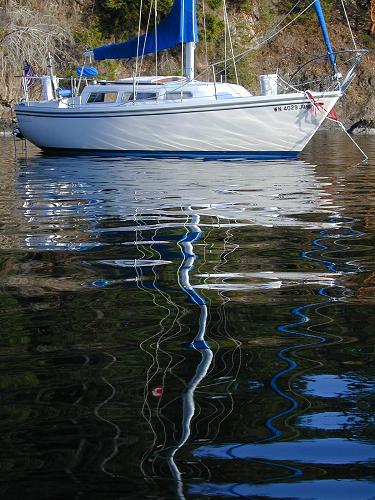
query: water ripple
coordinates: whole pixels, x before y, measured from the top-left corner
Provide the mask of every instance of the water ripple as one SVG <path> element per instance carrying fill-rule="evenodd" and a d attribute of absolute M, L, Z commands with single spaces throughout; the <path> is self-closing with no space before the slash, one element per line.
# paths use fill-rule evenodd
<path fill-rule="evenodd" d="M 373 248 L 375 244 L 374 203 L 375 168 L 357 165 L 356 153 L 339 136 L 318 134 L 301 160 L 260 162 L 178 159 L 48 156 L 30 148 L 28 157 L 14 158 L 12 141 L 2 143 L 0 213 L 0 338 L 1 354 L 0 383 L 3 404 L 0 412 L 2 491 L 8 498 L 41 497 L 135 499 L 226 497 L 315 498 L 369 498 L 373 497 L 375 383 L 373 337 L 375 286 Z M 375 140 L 366 140 L 375 158 Z"/>

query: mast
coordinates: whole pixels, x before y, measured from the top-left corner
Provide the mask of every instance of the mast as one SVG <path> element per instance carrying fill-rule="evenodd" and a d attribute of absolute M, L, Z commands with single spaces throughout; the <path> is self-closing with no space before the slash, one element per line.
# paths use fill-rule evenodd
<path fill-rule="evenodd" d="M 185 77 L 190 81 L 194 80 L 195 72 L 195 42 L 197 38 L 196 0 L 182 0 L 182 20 L 181 24 L 182 30 L 182 40 L 185 47 L 185 57 L 184 66 Z M 193 37 L 189 40 L 186 36 L 190 30 Z"/>
<path fill-rule="evenodd" d="M 337 75 L 337 70 L 336 66 L 335 57 L 331 43 L 327 27 L 323 11 L 320 0 L 315 0 L 314 4 L 314 8 L 317 16 L 326 46 L 329 59 L 335 73 Z"/>
<path fill-rule="evenodd" d="M 195 66 L 195 43 L 193 42 L 189 42 L 185 44 L 185 76 L 189 81 L 194 80 Z"/>

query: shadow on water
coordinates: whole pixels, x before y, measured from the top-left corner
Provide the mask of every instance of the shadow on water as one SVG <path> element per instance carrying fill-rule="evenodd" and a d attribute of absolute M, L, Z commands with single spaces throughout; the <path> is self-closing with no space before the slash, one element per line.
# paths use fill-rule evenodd
<path fill-rule="evenodd" d="M 375 181 L 362 167 L 323 166 L 327 160 L 309 152 L 318 165 L 302 161 L 220 161 L 32 156 L 15 164 L 4 161 L 4 193 L 0 203 L 0 274 L 2 282 L 0 313 L 3 329 L 0 339 L 3 363 L 0 378 L 4 402 L 0 419 L 4 444 L 0 456 L 3 478 L 0 491 L 7 498 L 21 498 L 27 490 L 30 498 L 200 498 L 204 497 L 287 498 L 374 498 L 374 374 L 370 364 L 373 354 L 370 325 L 374 268 L 369 251 L 373 237 L 370 200 L 361 200 L 362 189 Z"/>

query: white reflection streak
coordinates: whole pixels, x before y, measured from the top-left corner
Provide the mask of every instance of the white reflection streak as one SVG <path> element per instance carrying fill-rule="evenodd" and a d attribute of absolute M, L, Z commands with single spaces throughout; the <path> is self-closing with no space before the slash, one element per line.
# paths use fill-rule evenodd
<path fill-rule="evenodd" d="M 225 406 L 221 400 L 219 400 L 223 410 L 217 418 L 222 417 L 217 424 L 215 435 L 210 438 L 215 439 L 218 435 L 220 431 L 221 425 L 233 411 L 234 407 L 234 403 L 232 395 L 229 391 L 230 387 L 238 377 L 242 362 L 241 351 L 241 342 L 233 338 L 229 333 L 227 327 L 227 323 L 226 310 L 225 305 L 231 300 L 225 296 L 222 290 L 220 290 L 219 294 L 222 300 L 220 309 L 219 310 L 222 315 L 223 335 L 234 343 L 235 347 L 231 354 L 231 366 L 224 362 L 224 366 L 221 372 L 225 374 L 225 378 L 231 380 L 227 387 L 227 394 L 230 399 L 230 408 L 228 412 L 226 412 Z M 238 249 L 239 245 L 233 242 L 231 248 L 227 249 L 228 243 L 233 239 L 233 235 L 231 231 L 231 227 L 228 227 L 226 231 L 226 236 L 224 239 L 223 251 L 221 255 L 219 263 L 214 268 L 215 273 L 228 262 L 228 257 Z M 208 388 L 221 382 L 220 375 L 220 371 L 216 377 L 219 380 L 213 384 L 208 384 L 202 387 Z M 237 350 L 238 352 L 239 358 L 236 363 L 235 357 Z M 230 375 L 234 370 L 235 372 L 233 376 Z M 220 220 L 218 220 L 219 228 L 220 226 Z M 236 224 L 237 220 L 234 220 L 234 224 Z"/>
<path fill-rule="evenodd" d="M 154 266 L 152 269 L 154 275 L 152 291 L 144 287 L 143 282 L 143 271 L 141 267 L 134 266 L 138 277 L 137 286 L 145 292 L 152 296 L 152 300 L 155 306 L 167 310 L 166 314 L 159 322 L 160 329 L 148 338 L 140 343 L 140 348 L 152 358 L 152 362 L 147 371 L 144 392 L 144 400 L 142 408 L 142 414 L 149 426 L 153 435 L 153 441 L 148 449 L 144 454 L 142 458 L 140 468 L 145 478 L 149 476 L 144 469 L 143 464 L 151 450 L 155 448 L 157 441 L 158 435 L 152 422 L 153 411 L 148 401 L 148 398 L 151 392 L 150 385 L 152 381 L 160 371 L 159 357 L 162 352 L 167 356 L 168 362 L 163 372 L 162 379 L 162 388 L 165 384 L 165 378 L 168 371 L 171 371 L 171 365 L 173 358 L 169 353 L 161 348 L 161 343 L 166 340 L 170 339 L 179 334 L 182 330 L 180 320 L 181 314 L 179 306 L 171 299 L 169 295 L 162 291 L 157 284 L 157 276 Z M 160 407 L 162 399 L 162 394 L 157 403 L 156 412 L 157 417 L 164 431 L 164 447 L 166 440 L 166 431 L 164 423 L 160 417 Z M 175 308 L 175 314 L 169 327 L 163 325 L 171 315 L 173 310 L 169 307 L 164 305 L 164 303 L 168 304 Z M 145 256 L 145 252 L 139 247 L 138 234 L 136 232 L 136 245 L 138 250 Z M 155 240 L 157 229 L 161 227 L 160 222 L 158 217 L 158 224 L 154 230 L 154 234 L 151 240 Z M 153 347 L 152 340 L 156 339 L 155 348 L 155 353 L 152 352 Z M 156 301 L 158 295 L 162 298 L 162 304 Z M 172 333 L 176 323 L 179 326 L 173 335 Z M 158 254 L 161 259 L 161 254 L 151 246 L 152 250 Z M 134 220 L 138 222 L 135 213 Z M 151 346 L 151 350 L 147 347 Z"/>
<path fill-rule="evenodd" d="M 73 455 L 72 459 L 66 469 L 67 474 L 73 474 L 73 470 L 78 463 L 80 457 L 85 445 L 85 439 L 81 438 L 77 451 Z M 82 400 L 84 395 L 87 390 L 87 384 L 84 382 L 82 382 L 82 393 L 80 396 L 72 405 L 78 408 Z M 82 369 L 90 364 L 90 357 L 85 354 L 83 355 L 84 361 Z M 77 424 L 77 419 L 72 419 L 73 424 Z"/>
<path fill-rule="evenodd" d="M 102 472 L 112 477 L 116 477 L 116 475 L 106 470 L 105 466 L 113 457 L 117 455 L 118 451 L 118 440 L 120 436 L 121 432 L 119 426 L 116 424 L 100 415 L 100 411 L 108 402 L 112 400 L 116 393 L 116 389 L 103 375 L 101 378 L 104 383 L 109 386 L 111 390 L 111 394 L 103 401 L 95 407 L 94 412 L 95 416 L 99 419 L 111 425 L 115 430 L 115 434 L 112 439 L 113 441 L 113 450 L 108 456 L 104 458 L 100 465 Z M 103 369 L 106 370 L 115 363 L 117 362 L 117 358 L 109 353 L 105 353 L 112 359 L 107 366 Z"/>
<path fill-rule="evenodd" d="M 182 426 L 181 436 L 179 441 L 176 446 L 172 449 L 168 457 L 168 462 L 172 475 L 176 482 L 177 491 L 176 492 L 179 499 L 184 500 L 183 483 L 181 473 L 176 464 L 174 459 L 177 452 L 189 439 L 191 432 L 191 422 L 195 413 L 194 393 L 197 388 L 206 375 L 213 359 L 213 352 L 208 346 L 205 341 L 205 334 L 207 323 L 207 306 L 205 302 L 195 291 L 191 285 L 189 273 L 193 268 L 196 257 L 194 250 L 193 243 L 198 240 L 202 233 L 199 226 L 200 218 L 199 214 L 193 214 L 189 226 L 189 231 L 185 235 L 178 243 L 181 249 L 183 260 L 178 271 L 178 282 L 182 290 L 187 293 L 193 302 L 199 306 L 200 311 L 198 332 L 194 339 L 193 347 L 201 353 L 201 360 L 196 370 L 195 374 L 188 384 L 182 396 L 183 407 Z"/>

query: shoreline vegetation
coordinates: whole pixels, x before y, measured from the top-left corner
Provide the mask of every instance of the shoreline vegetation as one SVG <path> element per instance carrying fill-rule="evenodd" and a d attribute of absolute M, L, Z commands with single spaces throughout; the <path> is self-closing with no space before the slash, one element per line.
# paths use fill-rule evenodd
<path fill-rule="evenodd" d="M 0 68 L 1 74 L 0 101 L 0 137 L 12 128 L 11 107 L 21 97 L 20 80 L 14 76 L 21 74 L 23 61 L 28 60 L 37 75 L 46 74 L 48 53 L 52 53 L 56 75 L 67 76 L 75 74 L 75 68 L 82 63 L 82 54 L 86 49 L 105 44 L 125 40 L 137 35 L 138 27 L 139 3 L 126 0 L 48 0 L 41 2 L 34 0 L 0 0 Z M 279 71 L 281 75 L 290 75 L 301 65 L 316 54 L 325 54 L 323 41 L 311 9 L 287 29 L 258 49 L 251 52 L 238 63 L 237 70 L 240 82 L 253 93 L 258 93 L 258 75 Z M 369 53 L 362 60 L 357 72 L 358 76 L 349 89 L 348 93 L 337 107 L 339 118 L 352 133 L 375 133 L 375 39 L 370 33 L 370 22 L 369 1 L 361 0 L 355 2 L 347 0 L 346 5 L 357 47 L 369 49 Z M 282 20 L 294 5 L 297 0 L 226 0 L 231 34 L 235 55 L 259 41 L 264 35 Z M 223 0 L 198 1 L 198 13 L 200 21 L 200 42 L 197 48 L 197 74 L 202 73 L 208 64 L 223 59 L 224 44 Z M 353 47 L 353 42 L 344 16 L 341 10 L 341 1 L 322 0 L 335 51 Z M 134 70 L 134 61 L 101 61 L 96 63 L 101 77 L 113 79 L 131 75 Z M 181 60 L 178 48 L 158 53 L 158 74 L 181 74 Z M 159 21 L 169 10 L 174 0 L 158 0 Z M 146 11 L 141 20 L 141 30 L 145 31 L 148 20 L 148 12 L 153 0 L 142 0 Z M 145 58 L 144 73 L 153 74 L 155 58 L 151 56 Z M 300 11 L 310 3 L 306 0 L 287 19 L 287 23 Z M 315 77 L 320 77 L 324 68 L 318 66 L 312 70 Z M 235 75 L 232 65 L 229 69 L 229 78 Z"/>

